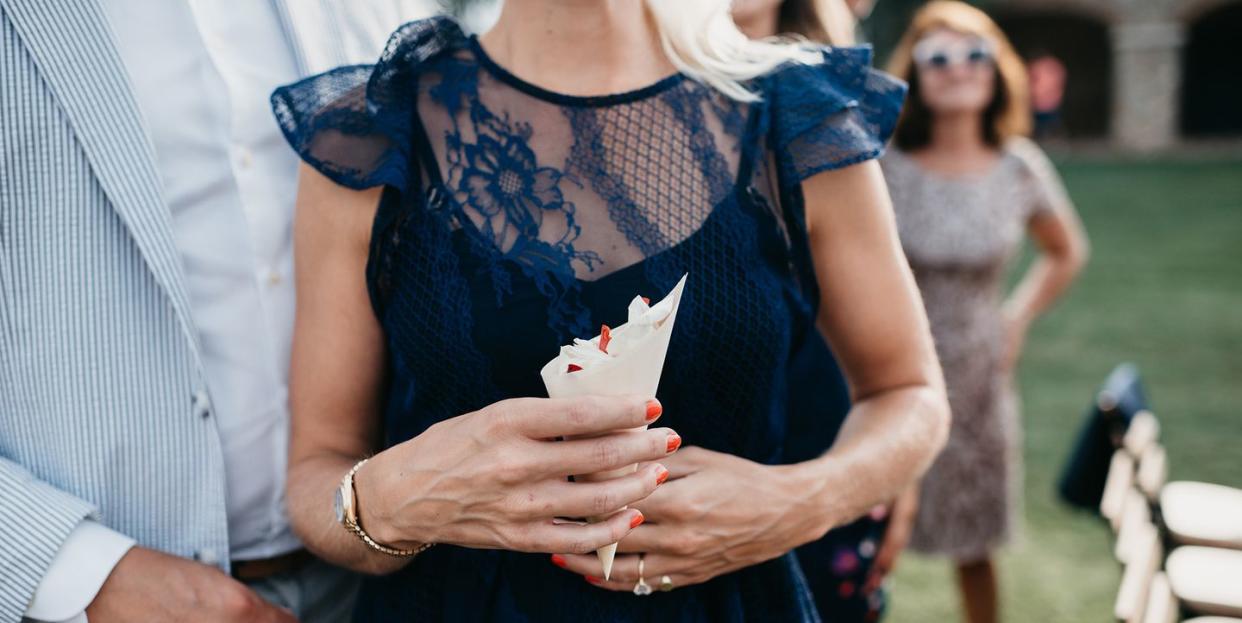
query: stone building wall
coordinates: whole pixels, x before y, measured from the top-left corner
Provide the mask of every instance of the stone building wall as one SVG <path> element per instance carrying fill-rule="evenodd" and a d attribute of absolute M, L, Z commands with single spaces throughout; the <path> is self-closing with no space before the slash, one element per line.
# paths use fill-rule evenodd
<path fill-rule="evenodd" d="M 988 6 L 1032 13 L 1070 13 L 1098 20 L 1108 25 L 1112 52 L 1112 104 L 1110 138 L 1119 147 L 1137 151 L 1155 151 L 1175 146 L 1179 141 L 1178 123 L 1182 64 L 1181 54 L 1189 24 L 1207 12 L 1238 0 L 992 0 Z"/>

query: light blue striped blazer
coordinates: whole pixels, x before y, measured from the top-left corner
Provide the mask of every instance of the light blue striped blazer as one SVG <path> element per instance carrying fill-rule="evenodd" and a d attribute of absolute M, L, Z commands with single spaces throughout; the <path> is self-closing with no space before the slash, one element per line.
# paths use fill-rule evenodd
<path fill-rule="evenodd" d="M 228 549 L 222 457 L 180 261 L 151 146 L 99 0 L 0 0 L 0 623 L 18 622 L 61 543 L 82 519 L 91 516 L 147 546 L 186 557 L 210 558 L 227 570 Z M 304 73 L 376 59 L 388 34 L 402 21 L 427 14 L 428 0 L 270 0 L 276 5 L 289 43 Z"/>

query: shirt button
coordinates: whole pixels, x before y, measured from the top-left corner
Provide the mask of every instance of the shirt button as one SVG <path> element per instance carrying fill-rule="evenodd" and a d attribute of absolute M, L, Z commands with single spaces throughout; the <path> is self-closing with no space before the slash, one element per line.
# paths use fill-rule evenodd
<path fill-rule="evenodd" d="M 210 548 L 204 548 L 194 552 L 194 559 L 199 562 L 208 565 L 218 565 L 219 559 L 214 549 Z"/>
<path fill-rule="evenodd" d="M 283 275 L 278 271 L 274 270 L 270 270 L 267 274 L 266 279 L 267 284 L 272 287 L 278 286 L 282 283 L 283 279 Z"/>
<path fill-rule="evenodd" d="M 245 147 L 237 148 L 237 160 L 240 167 L 244 169 L 249 169 L 253 163 L 253 155 L 251 151 Z"/>
<path fill-rule="evenodd" d="M 210 411 L 211 407 L 210 400 L 205 390 L 200 389 L 194 392 L 192 396 L 192 406 L 196 414 L 202 418 L 206 418 L 210 416 Z"/>

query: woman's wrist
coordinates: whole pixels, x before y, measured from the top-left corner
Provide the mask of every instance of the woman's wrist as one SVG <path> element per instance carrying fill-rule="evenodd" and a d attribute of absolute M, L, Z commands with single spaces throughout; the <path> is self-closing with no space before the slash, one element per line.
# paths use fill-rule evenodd
<path fill-rule="evenodd" d="M 394 526 L 391 520 L 392 514 L 386 510 L 383 479 L 384 466 L 380 454 L 362 466 L 354 475 L 354 484 L 356 512 L 359 526 L 374 540 L 389 547 L 406 550 L 416 548 L 423 543 L 408 539 Z"/>
<path fill-rule="evenodd" d="M 1010 327 L 1025 329 L 1030 326 L 1033 319 L 1027 311 L 1028 307 L 1011 301 L 1006 301 L 1001 308 L 1002 315 Z"/>
<path fill-rule="evenodd" d="M 840 523 L 840 506 L 832 492 L 839 489 L 833 481 L 837 471 L 832 468 L 833 458 L 827 454 L 819 458 L 794 464 L 775 467 L 780 475 L 777 479 L 789 499 L 798 500 L 789 511 L 794 524 L 800 527 L 797 546 L 818 539 Z"/>

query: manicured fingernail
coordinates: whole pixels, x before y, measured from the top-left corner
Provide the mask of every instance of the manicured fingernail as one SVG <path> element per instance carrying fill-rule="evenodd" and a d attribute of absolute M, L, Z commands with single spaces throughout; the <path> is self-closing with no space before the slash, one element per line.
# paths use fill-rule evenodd
<path fill-rule="evenodd" d="M 658 400 L 653 399 L 646 404 L 646 421 L 649 422 L 653 421 L 662 414 L 662 405 Z"/>
<path fill-rule="evenodd" d="M 573 373 L 571 372 L 581 371 L 583 368 L 579 365 L 571 363 L 567 367 L 567 373 Z"/>
<path fill-rule="evenodd" d="M 601 329 L 600 338 L 598 345 L 600 351 L 607 353 L 607 349 L 611 339 L 611 328 L 607 325 L 602 325 Z"/>
<path fill-rule="evenodd" d="M 678 434 L 674 433 L 670 433 L 667 442 L 667 452 L 671 453 L 677 450 L 680 446 L 682 442 L 681 438 Z"/>
<path fill-rule="evenodd" d="M 630 522 L 630 528 L 633 529 L 637 527 L 643 523 L 645 519 L 641 512 L 636 512 Z"/>
<path fill-rule="evenodd" d="M 656 478 L 657 485 L 662 484 L 667 481 L 670 475 L 669 470 L 661 466 L 657 473 L 657 480 Z"/>
<path fill-rule="evenodd" d="M 585 576 L 585 580 L 589 583 L 594 584 L 600 584 L 601 580 L 599 578 L 592 576 L 587 575 L 589 576 Z"/>
<path fill-rule="evenodd" d="M 551 557 L 551 562 L 557 566 L 563 568 L 567 567 L 567 562 L 563 556 L 554 553 Z"/>

